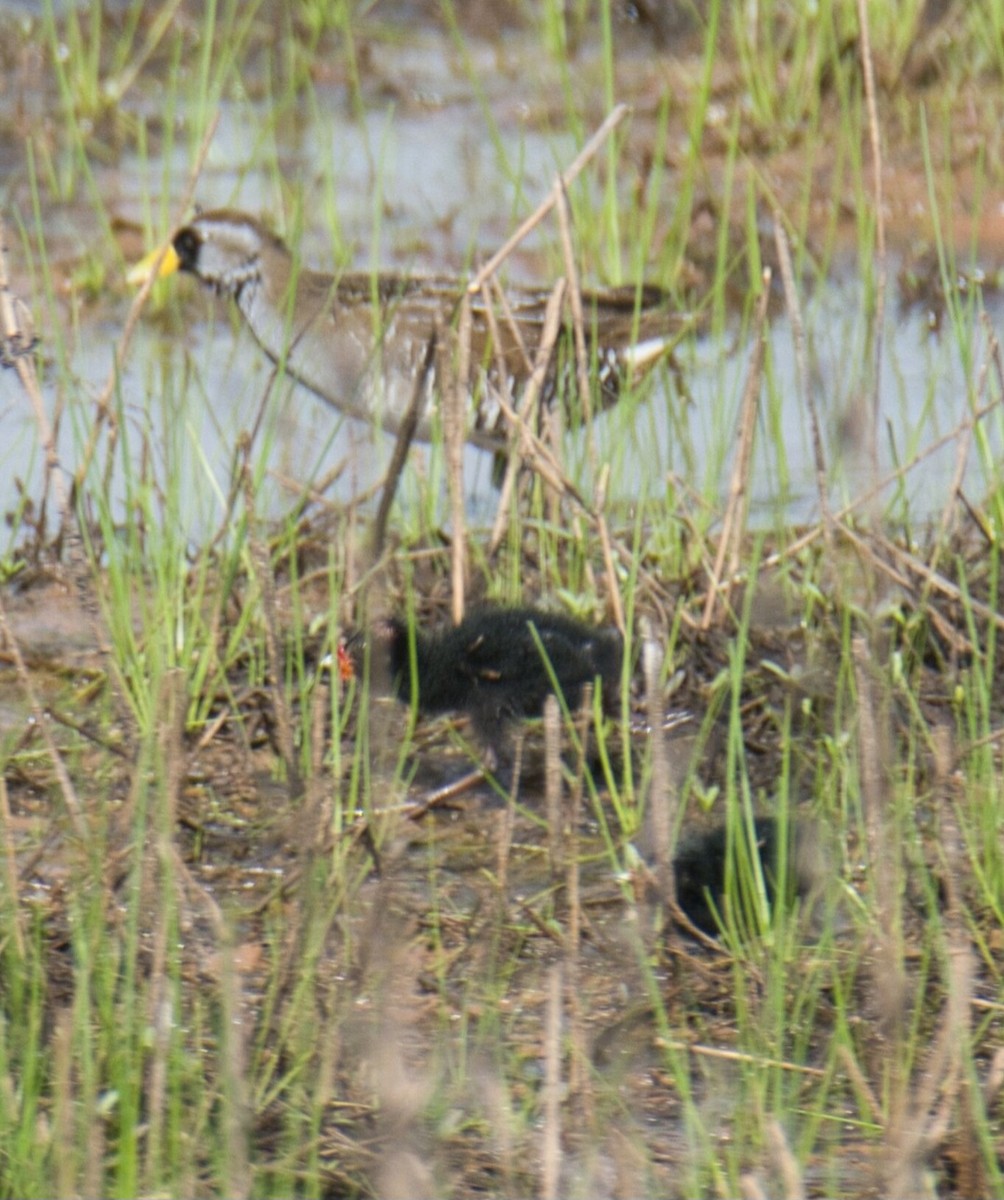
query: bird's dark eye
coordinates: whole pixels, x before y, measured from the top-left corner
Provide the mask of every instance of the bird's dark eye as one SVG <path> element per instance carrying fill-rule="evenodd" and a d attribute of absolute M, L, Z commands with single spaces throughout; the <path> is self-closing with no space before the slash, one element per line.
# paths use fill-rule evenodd
<path fill-rule="evenodd" d="M 195 271 L 201 245 L 201 240 L 191 228 L 187 227 L 178 232 L 173 244 L 180 261 L 180 268 L 184 270 Z"/>

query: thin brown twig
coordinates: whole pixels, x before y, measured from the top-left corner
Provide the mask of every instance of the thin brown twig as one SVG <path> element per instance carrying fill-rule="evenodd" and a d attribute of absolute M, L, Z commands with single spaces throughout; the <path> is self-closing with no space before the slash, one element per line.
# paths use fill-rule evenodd
<path fill-rule="evenodd" d="M 600 541 L 605 574 L 607 581 L 607 593 L 614 622 L 622 636 L 626 635 L 626 622 L 614 558 L 612 541 L 605 512 L 606 499 L 610 475 L 610 463 L 604 463 L 596 484 L 594 502 L 594 521 Z"/>
<path fill-rule="evenodd" d="M 745 1052 L 676 1040 L 665 1040 L 661 1043 L 671 1050 L 685 1052 L 696 1056 L 724 1061 L 780 1070 L 813 1078 L 825 1078 L 828 1072 L 823 1069 L 789 1061 L 762 1057 Z M 712 943 L 720 950 L 720 943 Z"/>
<path fill-rule="evenodd" d="M 498 325 L 495 315 L 495 304 L 497 304 L 509 333 L 520 354 L 524 371 L 528 373 L 532 370 L 533 365 L 520 324 L 515 317 L 510 299 L 496 273 L 492 274 L 485 282 L 481 290 L 484 301 L 484 311 L 492 333 L 494 345 L 501 351 L 502 342 L 498 335 Z M 500 377 L 505 378 L 508 373 L 503 356 L 500 360 Z"/>
<path fill-rule="evenodd" d="M 928 583 L 930 587 L 952 600 L 971 609 L 973 613 L 981 618 L 991 622 L 999 629 L 1004 630 L 1004 616 L 986 604 L 964 593 L 962 589 L 942 575 L 935 572 L 924 562 L 883 535 L 875 533 L 871 535 L 883 549 L 893 556 L 911 572 Z"/>
<path fill-rule="evenodd" d="M 881 547 L 888 554 L 893 544 L 883 540 L 880 535 L 873 533 L 866 538 L 847 526 L 839 526 L 841 536 L 853 545 L 866 561 L 873 574 L 881 574 L 908 595 L 914 596 L 914 589 L 909 579 L 897 569 L 878 551 Z M 929 607 L 927 611 L 928 619 L 941 637 L 952 646 L 957 654 L 963 655 L 973 652 L 969 641 L 944 619 L 937 609 Z"/>
<path fill-rule="evenodd" d="M 546 484 L 560 494 L 568 497 L 596 530 L 600 528 L 602 516 L 588 503 L 580 490 L 567 475 L 562 472 L 551 451 L 533 432 L 520 412 L 516 411 L 503 397 L 497 396 L 497 401 L 504 415 L 521 440 L 522 453 L 532 468 Z M 615 578 L 613 561 L 615 554 L 625 566 L 636 567 L 634 551 L 620 539 L 609 535 L 610 556 L 611 560 L 609 568 Z M 616 608 L 618 588 L 613 587 L 611 593 L 611 604 Z M 643 567 L 638 573 L 642 576 L 647 576 Z"/>
<path fill-rule="evenodd" d="M 494 255 L 482 266 L 468 285 L 468 289 L 473 295 L 479 291 L 487 278 L 495 272 L 501 264 L 530 232 L 545 218 L 556 202 L 556 194 L 553 188 L 537 208 L 520 226 Z M 628 105 L 620 104 L 615 107 L 576 157 L 561 175 L 565 188 L 576 178 L 595 155 L 607 138 L 631 111 Z"/>
<path fill-rule="evenodd" d="M 858 510 L 869 504 L 889 486 L 899 481 L 929 458 L 966 432 L 968 426 L 978 424 L 1004 402 L 1004 394 L 969 415 L 954 428 L 932 442 L 908 462 L 894 469 L 864 492 L 842 507 L 833 517 L 834 523 L 843 523 Z M 761 564 L 765 567 L 773 567 L 797 554 L 815 542 L 824 533 L 821 524 L 817 524 L 782 549 L 766 557 Z"/>

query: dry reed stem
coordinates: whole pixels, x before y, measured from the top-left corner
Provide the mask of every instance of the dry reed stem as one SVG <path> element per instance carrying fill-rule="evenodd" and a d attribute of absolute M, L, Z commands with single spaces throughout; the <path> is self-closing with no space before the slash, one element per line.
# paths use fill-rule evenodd
<path fill-rule="evenodd" d="M 243 1031 L 245 1022 L 241 1009 L 241 987 L 230 941 L 221 944 L 220 965 L 220 995 L 221 1003 L 220 1026 L 223 1031 L 221 1042 L 221 1063 L 224 1096 L 222 1124 L 225 1150 L 223 1158 L 224 1178 L 222 1194 L 240 1200 L 251 1195 L 252 1173 L 249 1152 L 251 1118 L 246 1073 L 247 1053 Z"/>
<path fill-rule="evenodd" d="M 789 1061 L 754 1055 L 750 1053 L 672 1039 L 668 1040 L 660 1039 L 659 1044 L 673 1051 L 710 1059 L 747 1065 L 766 1070 L 780 1070 L 790 1073 L 818 1079 L 826 1078 L 828 1074 L 827 1070 Z M 711 946 L 722 953 L 721 943 L 711 939 Z"/>
<path fill-rule="evenodd" d="M 508 373 L 502 353 L 497 320 L 495 314 L 495 304 L 497 304 L 505 322 L 508 333 L 512 336 L 522 359 L 523 368 L 528 374 L 532 369 L 533 363 L 526 344 L 520 324 L 515 317 L 509 297 L 496 274 L 492 274 L 486 281 L 481 290 L 484 301 L 484 310 L 493 338 L 493 343 L 497 348 L 500 378 L 505 379 Z"/>
<path fill-rule="evenodd" d="M 886 1159 L 881 1165 L 884 1194 L 907 1195 L 904 1170 L 915 1161 L 915 1145 L 906 1131 L 907 1096 L 911 1083 L 906 1067 L 906 1017 L 911 997 L 903 960 L 902 941 L 899 932 L 899 878 L 901 861 L 893 835 L 886 763 L 890 763 L 887 714 L 877 712 L 872 664 L 873 649 L 862 635 L 855 635 L 851 641 L 858 710 L 857 735 L 862 800 L 865 822 L 867 863 L 871 881 L 872 907 L 877 927 L 868 958 L 871 993 L 877 1014 L 874 1074 L 880 1077 L 889 1069 L 892 1074 L 886 1085 L 891 1096 Z"/>
<path fill-rule="evenodd" d="M 463 472 L 463 452 L 465 441 L 465 417 L 470 388 L 472 318 L 470 293 L 465 293 L 461 301 L 458 331 L 458 356 L 453 386 L 445 389 L 444 399 L 445 450 L 451 513 L 451 601 L 453 622 L 457 626 L 463 619 L 465 606 L 467 553 Z"/>
<path fill-rule="evenodd" d="M 982 307 L 980 315 L 981 322 L 985 330 L 988 341 L 989 354 L 994 364 L 999 388 L 1004 395 L 1004 360 L 1002 360 L 1000 344 L 986 310 Z"/>
<path fill-rule="evenodd" d="M 623 104 L 615 107 L 565 171 L 558 173 L 550 191 L 535 211 L 479 270 L 468 285 L 469 296 L 485 290 L 486 283 L 494 278 L 499 267 L 518 245 L 544 218 L 556 206 L 558 210 L 560 231 L 570 289 L 579 392 L 586 426 L 590 461 L 594 479 L 597 466 L 595 438 L 591 428 L 591 408 L 582 302 L 572 248 L 566 193 L 569 185 L 589 162 L 613 131 L 629 113 L 629 107 Z M 489 554 L 497 552 L 508 522 L 508 509 L 519 465 L 518 439 L 510 440 L 510 459 L 503 482 L 489 546 Z M 559 476 L 564 476 L 559 459 L 560 435 L 552 427 L 551 460 Z M 485 305 L 490 327 L 495 332 L 491 306 L 486 291 Z M 548 421 L 555 422 L 561 417 L 557 411 L 548 414 Z M 516 328 L 511 313 L 506 305 L 510 327 Z M 512 411 L 512 405 L 503 403 L 503 409 L 507 414 Z M 536 358 L 538 364 L 541 360 L 542 338 Z M 529 415 L 530 405 L 522 404 L 521 410 Z M 617 625 L 623 630 L 623 615 Z M 518 345 L 524 345 L 517 331 Z M 557 495 L 551 502 L 557 506 Z M 550 352 L 545 360 L 545 367 L 550 358 Z"/>
<path fill-rule="evenodd" d="M 564 279 L 558 279 L 548 299 L 541 335 L 530 376 L 522 393 L 518 410 L 499 394 L 498 401 L 509 423 L 510 434 L 509 455 L 489 544 L 489 554 L 493 555 L 499 548 L 507 526 L 509 505 L 521 461 L 525 453 L 522 439 L 533 436 L 530 430 L 546 377 L 549 363 L 560 331 L 562 306 L 566 285 Z"/>
<path fill-rule="evenodd" d="M 579 489 L 568 476 L 563 473 L 550 450 L 529 428 L 521 413 L 516 411 L 500 394 L 497 401 L 511 427 L 516 430 L 522 441 L 522 451 L 530 466 L 546 484 L 560 494 L 568 496 L 596 529 L 600 529 L 603 519 L 588 503 Z M 631 549 L 616 538 L 609 538 L 611 564 L 614 552 L 626 566 L 633 566 L 634 556 Z M 611 604 L 616 606 L 619 600 L 617 587 L 612 588 Z M 643 569 L 639 575 L 648 576 Z"/>
<path fill-rule="evenodd" d="M 832 537 L 832 520 L 828 492 L 828 475 L 819 414 L 810 380 L 806 351 L 806 335 L 791 258 L 789 243 L 780 209 L 774 208 L 774 237 L 788 316 L 792 331 L 796 368 L 796 383 L 801 402 L 809 412 L 816 479 L 824 537 L 829 542 Z"/>
<path fill-rule="evenodd" d="M 534 360 L 530 357 L 522 332 L 513 312 L 510 301 L 496 275 L 492 275 L 486 282 L 482 289 L 484 309 L 493 344 L 497 349 L 499 379 L 506 383 L 506 401 L 514 408 L 526 414 L 532 423 L 534 415 L 525 402 L 525 394 L 517 405 L 511 388 L 508 384 L 510 374 L 501 351 L 501 338 L 495 311 L 495 303 L 499 306 L 509 334 L 516 344 L 523 362 L 523 368 L 528 378 L 534 369 Z M 521 461 L 518 437 L 511 427 L 508 431 L 506 469 L 500 491 L 498 509 L 507 508 L 512 495 L 514 485 L 518 478 Z M 564 278 L 559 278 L 554 287 L 564 286 Z M 503 530 L 508 517 L 501 517 Z M 545 369 L 550 360 L 548 355 Z"/>
<path fill-rule="evenodd" d="M 251 1117 L 247 1071 L 246 1031 L 249 1024 L 243 1011 L 242 990 L 234 955 L 232 932 L 212 894 L 194 878 L 176 845 L 171 845 L 174 873 L 185 889 L 204 909 L 218 941 L 220 1020 L 221 1035 L 219 1057 L 222 1089 L 223 1173 L 222 1194 L 240 1200 L 251 1194 L 252 1173 L 249 1156 Z"/>
<path fill-rule="evenodd" d="M 584 778 L 587 768 L 589 729 L 592 712 L 593 688 L 589 685 L 583 688 L 581 704 L 577 714 L 578 750 L 574 779 L 566 794 L 567 800 L 563 815 L 568 915 L 565 942 L 565 988 L 568 1017 L 570 1053 L 568 1088 L 569 1095 L 580 1103 L 587 1128 L 592 1126 L 593 1099 L 589 1083 L 589 1057 L 586 1042 L 580 983 L 581 961 L 580 955 L 583 915 L 581 903 L 579 829 L 582 807 Z"/>
<path fill-rule="evenodd" d="M 606 498 L 610 475 L 610 463 L 604 463 L 597 481 L 594 498 L 594 521 L 600 542 L 605 574 L 607 582 L 607 594 L 613 620 L 622 636 L 626 636 L 626 622 L 614 558 L 612 541 L 605 513 Z"/>
<path fill-rule="evenodd" d="M 995 1103 L 1004 1085 L 1004 1046 L 997 1048 L 991 1061 L 983 1087 L 983 1097 L 984 1105 L 988 1108 Z"/>
<path fill-rule="evenodd" d="M 312 506 L 328 511 L 344 512 L 348 505 L 333 501 L 325 494 L 341 477 L 352 464 L 357 455 L 356 449 L 352 449 L 316 479 L 306 482 L 288 474 L 279 467 L 268 467 L 268 474 L 283 490 L 290 493 L 299 500 L 301 506 L 299 521 L 309 520 L 309 512 Z M 357 505 L 367 500 L 381 490 L 381 481 L 351 496 L 353 502 Z"/>
<path fill-rule="evenodd" d="M 595 521 L 595 516 L 580 490 L 568 476 L 563 473 L 551 450 L 531 429 L 520 412 L 513 409 L 500 395 L 497 401 L 507 419 L 517 430 L 522 442 L 521 452 L 531 467 L 541 478 L 544 483 L 560 495 L 567 495 L 574 501 Z"/>
<path fill-rule="evenodd" d="M 923 1182 L 927 1160 L 947 1139 L 961 1100 L 963 1111 L 963 1145 L 970 1130 L 964 1113 L 968 1098 L 959 1094 L 966 1086 L 963 1060 L 970 1047 L 972 1030 L 971 1013 L 975 966 L 957 881 L 965 877 L 961 834 L 957 822 L 948 773 L 953 756 L 948 729 L 936 730 L 935 757 L 940 830 L 938 841 L 946 865 L 942 880 L 946 898 L 944 921 L 947 945 L 946 999 L 932 1045 L 917 1078 L 903 1081 L 894 1092 L 885 1180 L 888 1195 L 904 1200 L 918 1194 Z M 967 1166 L 980 1168 L 972 1162 L 973 1148 L 968 1146 Z"/>
<path fill-rule="evenodd" d="M 53 738 L 50 723 L 39 700 L 19 647 L 10 628 L 3 602 L 0 597 L 0 643 L 5 642 L 15 667 L 15 672 L 51 761 L 65 806 L 77 837 L 85 843 L 89 835 L 81 804 L 62 756 Z"/>
<path fill-rule="evenodd" d="M 561 1061 L 562 987 L 562 970 L 560 965 L 553 965 L 548 971 L 544 1037 L 544 1067 L 541 1196 L 541 1200 L 558 1200 L 562 1162 L 561 1143 L 561 1102 L 562 1084 Z"/>
<path fill-rule="evenodd" d="M 767 267 L 763 273 L 754 322 L 754 339 L 739 417 L 738 445 L 722 527 L 722 531 L 709 585 L 700 627 L 703 631 L 711 627 L 720 592 L 723 602 L 727 603 L 738 565 L 741 542 L 748 512 L 748 480 L 758 411 L 766 342 L 766 328 L 771 272 Z M 723 569 L 727 555 L 730 563 L 728 576 L 723 582 Z"/>
<path fill-rule="evenodd" d="M 869 1119 L 877 1126 L 882 1123 L 882 1107 L 869 1081 L 849 1046 L 842 1044 L 838 1050 L 838 1056 L 846 1073 L 857 1093 L 857 1097 L 859 1101 L 863 1100 L 868 1112 Z"/>
<path fill-rule="evenodd" d="M 743 1200 L 768 1200 L 768 1196 L 757 1178 L 749 1173 L 744 1173 L 740 1178 L 740 1194 Z"/>
<path fill-rule="evenodd" d="M 560 707 L 556 696 L 550 693 L 545 699 L 543 714 L 543 724 L 545 767 L 545 809 L 548 832 L 548 843 L 551 877 L 556 881 L 562 874 L 564 867 L 564 855 L 561 748 L 561 718 Z"/>
<path fill-rule="evenodd" d="M 870 408 L 869 448 L 873 477 L 878 476 L 878 417 L 880 405 L 881 372 L 887 268 L 885 228 L 883 165 L 872 54 L 868 21 L 868 0 L 857 0 L 860 54 L 863 75 L 873 176 L 873 208 L 876 224 L 876 285 L 873 335 L 873 361 L 872 402 Z"/>
<path fill-rule="evenodd" d="M 782 1183 L 785 1200 L 805 1200 L 806 1193 L 800 1167 L 792 1151 L 787 1138 L 781 1125 L 775 1118 L 767 1122 L 766 1130 L 768 1144 L 777 1173 Z"/>
<path fill-rule="evenodd" d="M 108 473 L 113 458 L 117 432 L 111 400 L 121 379 L 132 338 L 153 285 L 161 262 L 168 249 L 174 233 L 184 218 L 180 217 L 169 236 L 165 239 L 149 274 L 141 286 L 130 307 L 122 333 L 115 350 L 113 366 L 105 385 L 95 402 L 95 417 L 82 458 L 74 474 L 74 491 L 79 490 L 88 473 L 104 424 L 109 423 Z M 201 142 L 184 188 L 178 210 L 183 215 L 190 208 L 199 177 L 219 120 L 218 112 L 211 119 Z"/>
<path fill-rule="evenodd" d="M 173 839 L 177 816 L 177 800 L 184 778 L 182 739 L 185 705 L 185 682 L 183 672 L 176 668 L 164 675 L 158 690 L 158 712 L 162 714 L 158 731 L 160 765 L 162 769 L 159 784 L 163 806 L 157 817 L 155 863 L 152 875 L 160 892 L 151 907 L 154 917 L 153 942 L 148 995 L 148 1026 L 153 1035 L 145 1092 L 147 1135 L 144 1157 L 145 1190 L 151 1194 L 156 1191 L 160 1181 L 159 1171 L 162 1152 L 168 1088 L 168 1058 L 175 1017 L 167 975 L 167 957 L 172 908 L 164 902 L 167 883 L 172 879 Z"/>
<path fill-rule="evenodd" d="M 56 1014 L 51 1039 L 53 1086 L 53 1102 L 51 1140 L 55 1150 L 56 1184 L 55 1195 L 66 1197 L 79 1195 L 73 1170 L 75 1157 L 71 1150 L 75 1144 L 75 1103 L 72 1078 L 74 1015 L 71 1007 L 61 1007 Z"/>
<path fill-rule="evenodd" d="M 640 619 L 639 630 L 642 642 L 641 654 L 647 719 L 651 732 L 651 778 L 649 805 L 652 838 L 655 856 L 655 873 L 659 897 L 663 902 L 676 894 L 672 855 L 671 851 L 678 799 L 671 775 L 665 735 L 663 731 L 664 705 L 660 679 L 664 660 L 663 645 L 655 635 L 650 619 L 646 616 Z"/>
<path fill-rule="evenodd" d="M 261 600 L 266 656 L 271 683 L 270 689 L 275 717 L 277 745 L 287 774 L 287 786 L 291 799 L 298 798 L 302 789 L 302 780 L 296 753 L 291 710 L 283 685 L 284 673 L 280 650 L 279 621 L 274 578 L 268 550 L 258 533 L 252 477 L 249 465 L 245 462 L 242 472 L 247 513 L 249 557 Z"/>
<path fill-rule="evenodd" d="M 481 289 L 484 283 L 498 268 L 527 235 L 547 216 L 557 199 L 556 188 L 552 189 L 537 208 L 519 227 L 496 253 L 482 266 L 468 285 L 468 292 L 475 294 Z M 609 136 L 631 111 L 629 105 L 621 104 L 614 108 L 575 158 L 558 178 L 566 188 L 581 172 L 594 156 Z"/>
<path fill-rule="evenodd" d="M 508 874 L 511 857 L 516 819 L 516 809 L 524 746 L 524 730 L 518 729 L 515 736 L 511 784 L 505 805 L 500 814 L 497 858 L 496 863 L 496 877 L 500 916 L 504 920 L 508 910 Z"/>
<path fill-rule="evenodd" d="M 875 652 L 860 633 L 851 639 L 858 712 L 857 735 L 860 762 L 861 792 L 865 821 L 868 866 L 871 877 L 875 911 L 879 929 L 879 944 L 875 950 L 876 992 L 881 1002 L 890 1037 L 897 1037 L 905 1001 L 905 981 L 902 962 L 896 946 L 896 916 L 898 909 L 897 867 L 899 860 L 890 831 L 889 784 L 885 764 L 892 762 L 888 746 L 888 723 L 877 709 L 872 668 Z"/>

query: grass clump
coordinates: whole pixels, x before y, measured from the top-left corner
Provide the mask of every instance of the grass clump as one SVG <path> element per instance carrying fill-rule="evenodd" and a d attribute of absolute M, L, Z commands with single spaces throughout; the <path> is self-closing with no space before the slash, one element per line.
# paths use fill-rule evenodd
<path fill-rule="evenodd" d="M 185 352 L 136 380 L 125 354 L 98 400 L 81 388 L 74 364 L 89 327 L 60 341 L 61 279 L 42 213 L 74 189 L 44 165 L 34 179 L 37 221 L 21 226 L 47 307 L 46 380 L 68 404 L 57 455 L 74 475 L 46 474 L 43 505 L 24 499 L 5 542 L 0 709 L 17 713 L 0 731 L 0 1190 L 10 1194 L 621 1194 L 990 1195 L 1001 1191 L 998 1060 L 1004 868 L 997 829 L 1000 764 L 998 357 L 975 302 L 960 294 L 947 228 L 934 245 L 966 413 L 950 444 L 977 445 L 981 499 L 960 470 L 944 513 L 919 517 L 911 484 L 933 441 L 905 415 L 883 433 L 848 404 L 848 482 L 824 458 L 811 522 L 790 525 L 796 441 L 813 446 L 811 420 L 795 428 L 780 395 L 790 369 L 768 320 L 782 310 L 794 330 L 802 297 L 828 278 L 848 229 L 832 212 L 817 227 L 814 185 L 768 186 L 767 156 L 798 143 L 849 200 L 854 250 L 867 269 L 832 388 L 871 400 L 883 276 L 859 129 L 864 104 L 845 10 L 711 7 L 694 56 L 697 83 L 683 100 L 661 90 L 568 193 L 584 274 L 611 281 L 655 272 L 712 330 L 686 338 L 651 394 L 640 391 L 548 457 L 532 445 L 495 535 L 446 520 L 444 447 L 412 456 L 382 555 L 369 553 L 367 501 L 331 502 L 321 475 L 333 443 L 319 434 L 293 500 L 274 463 L 285 405 L 311 402 L 252 384 L 230 436 L 223 392 L 208 375 L 200 309 L 166 307 Z M 342 638 L 393 611 L 430 626 L 449 619 L 459 544 L 467 599 L 549 603 L 584 620 L 623 622 L 628 654 L 617 703 L 526 723 L 518 771 L 472 793 L 442 792 L 480 753 L 459 721 L 418 719 L 392 698 L 365 644 L 351 679 L 336 670 Z M 75 171 L 94 169 L 83 122 L 100 118 L 102 80 L 190 57 L 198 80 L 189 133 L 203 127 L 252 54 L 267 56 L 268 4 L 248 15 L 214 10 L 183 34 L 131 8 L 114 30 L 97 11 L 46 20 L 46 46 L 68 37 L 80 56 L 57 81 Z M 597 42 L 584 45 L 594 9 L 542 7 L 556 81 L 553 131 L 592 129 L 595 97 L 619 96 L 630 66 L 615 6 L 600 4 Z M 353 112 L 369 111 L 367 66 L 395 34 L 348 5 L 314 6 L 282 27 L 302 42 L 264 89 L 284 115 L 320 72 L 320 47 L 338 48 Z M 722 875 L 708 874 L 710 925 L 695 931 L 675 908 L 672 875 L 684 837 L 720 830 Z M 912 9 L 895 28 L 873 7 L 879 79 L 904 76 L 932 36 Z M 285 179 L 279 118 L 255 144 L 271 146 L 270 199 L 314 225 L 308 200 Z M 992 16 L 973 10 L 963 27 L 984 53 L 947 74 L 994 73 Z M 481 51 L 461 12 L 442 7 L 444 26 L 472 78 Z M 480 79 L 485 138 L 511 152 L 510 130 Z M 529 251 L 556 273 L 567 268 L 557 223 Z M 763 222 L 768 206 L 793 247 L 795 288 L 780 283 L 783 242 Z M 925 185 L 941 212 L 954 206 L 929 146 Z M 230 441 L 224 470 L 207 449 L 206 408 Z M 810 295 L 807 380 L 825 374 Z M 762 820 L 779 830 L 777 861 L 756 852 Z M 884 435 L 894 447 L 883 491 L 872 450 Z M 715 106 L 741 88 L 748 102 L 715 126 Z M 935 421 L 943 386 L 932 369 L 924 417 Z M 738 49 L 725 84 L 717 75 L 726 32 Z M 387 202 L 367 212 L 385 245 Z M 136 400 L 144 387 L 167 402 L 160 411 Z M 691 388 L 710 357 L 708 397 Z M 513 196 L 529 188 L 513 156 Z M 761 485 L 767 519 L 749 517 Z M 46 468 L 42 425 L 32 448 Z"/>

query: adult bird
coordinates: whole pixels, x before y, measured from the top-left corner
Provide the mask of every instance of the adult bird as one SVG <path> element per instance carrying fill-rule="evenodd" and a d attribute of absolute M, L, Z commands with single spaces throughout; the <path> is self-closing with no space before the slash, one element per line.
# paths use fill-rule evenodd
<path fill-rule="evenodd" d="M 464 281 L 442 275 L 354 272 L 331 275 L 299 266 L 286 244 L 255 217 L 230 208 L 201 213 L 176 233 L 161 261 L 158 276 L 187 271 L 219 294 L 234 301 L 257 342 L 274 363 L 284 363 L 287 373 L 337 409 L 396 434 L 418 401 L 418 423 L 413 436 L 428 441 L 435 426 L 443 391 L 455 361 L 453 328 L 465 288 Z M 508 314 L 488 312 L 480 295 L 472 298 L 470 415 L 465 433 L 468 441 L 496 452 L 505 450 L 509 432 L 498 397 L 511 401 L 526 385 L 540 341 L 548 291 L 516 286 L 507 291 Z M 657 286 L 627 286 L 583 292 L 583 303 L 590 358 L 596 364 L 598 407 L 607 407 L 671 351 L 687 321 L 671 312 L 667 295 Z M 574 385 L 571 330 L 565 329 L 552 356 L 541 399 L 548 405 L 561 398 L 568 424 L 575 426 L 583 409 Z M 157 257 L 154 252 L 129 271 L 130 282 L 139 283 L 150 275 Z"/>

